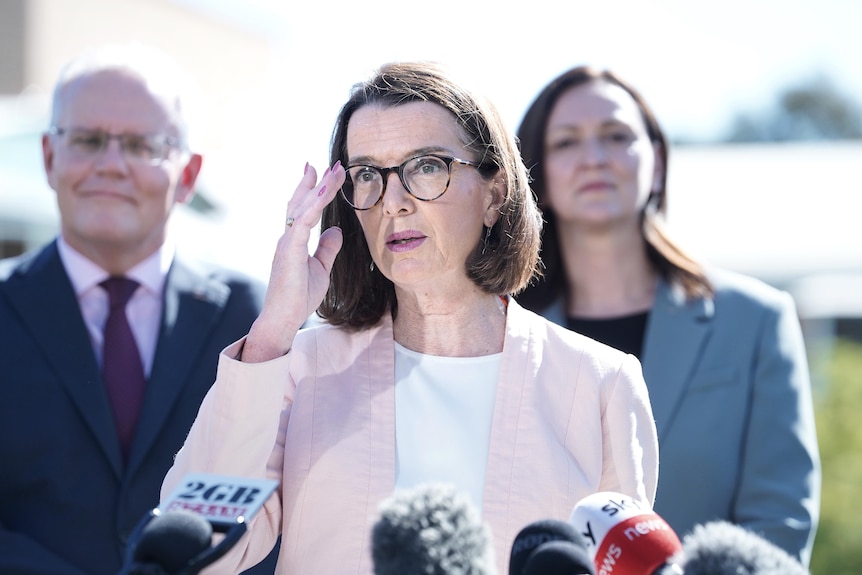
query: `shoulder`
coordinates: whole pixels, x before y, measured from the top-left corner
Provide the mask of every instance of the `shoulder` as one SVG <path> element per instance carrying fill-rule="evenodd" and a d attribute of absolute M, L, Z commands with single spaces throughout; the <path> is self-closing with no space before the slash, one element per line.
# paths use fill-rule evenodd
<path fill-rule="evenodd" d="M 228 289 L 232 297 L 239 295 L 257 300 L 262 303 L 266 290 L 266 283 L 246 273 L 238 270 L 222 266 L 212 262 L 191 258 L 177 254 L 174 259 L 171 271 L 172 278 L 178 281 L 191 283 L 196 290 Z"/>
<path fill-rule="evenodd" d="M 52 248 L 55 244 L 46 245 L 12 257 L 0 259 L 0 282 L 4 282 L 8 280 L 18 273 L 25 273 L 35 265 L 39 260 L 43 261 L 53 253 L 56 254 L 56 250 Z"/>
<path fill-rule="evenodd" d="M 23 254 L 18 256 L 0 259 L 0 282 L 5 281 L 13 274 L 15 270 L 19 268 L 24 260 Z"/>
<path fill-rule="evenodd" d="M 356 356 L 372 347 L 376 347 L 388 342 L 390 346 L 394 345 L 390 317 L 385 315 L 376 326 L 354 330 L 332 325 L 315 316 L 309 319 L 296 335 L 292 349 L 308 355 L 320 356 L 330 354 L 337 360 L 352 361 Z"/>
<path fill-rule="evenodd" d="M 561 326 L 536 313 L 522 307 L 511 301 L 509 320 L 513 324 L 509 329 L 509 333 L 519 334 L 530 341 L 530 345 L 541 357 L 541 361 L 553 363 L 558 360 L 564 364 L 583 372 L 584 369 L 603 375 L 614 373 L 627 366 L 638 364 L 637 359 L 619 350 Z"/>
<path fill-rule="evenodd" d="M 711 269 L 708 273 L 708 277 L 714 288 L 714 296 L 717 312 L 730 307 L 737 308 L 746 311 L 765 311 L 780 312 L 795 308 L 791 295 L 754 277 L 722 269 Z"/>
<path fill-rule="evenodd" d="M 178 253 L 174 259 L 174 265 L 185 268 L 190 272 L 202 277 L 209 278 L 233 285 L 265 285 L 265 282 L 242 271 L 224 266 L 211 261 L 194 258 Z"/>

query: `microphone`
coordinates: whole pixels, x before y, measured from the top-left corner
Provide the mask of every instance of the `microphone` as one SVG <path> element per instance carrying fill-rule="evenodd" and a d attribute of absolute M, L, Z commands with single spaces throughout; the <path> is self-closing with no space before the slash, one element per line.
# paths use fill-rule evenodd
<path fill-rule="evenodd" d="M 570 548 L 579 549 L 582 556 L 586 557 L 588 570 L 580 571 L 559 571 L 563 573 L 593 573 L 591 559 L 586 551 L 587 547 L 584 539 L 571 523 L 554 519 L 544 519 L 530 523 L 519 531 L 514 540 L 511 548 L 508 575 L 527 575 L 526 567 L 534 553 L 537 557 L 532 568 L 534 573 L 543 573 L 539 569 L 549 570 L 555 556 L 561 566 L 565 566 L 567 559 L 578 552 Z M 547 544 L 561 542 L 570 545 L 563 549 L 558 546 L 547 547 L 540 555 L 537 551 Z"/>
<path fill-rule="evenodd" d="M 559 540 L 543 543 L 530 554 L 522 571 L 522 575 L 595 575 L 592 561 L 585 547 L 569 541 Z"/>
<path fill-rule="evenodd" d="M 144 516 L 131 535 L 120 575 L 194 575 L 226 554 L 247 531 L 247 518 L 251 518 L 262 506 L 278 484 L 277 480 L 255 479 L 200 473 L 187 474 L 180 484 L 162 503 Z M 213 532 L 225 534 L 216 546 L 212 546 Z"/>
<path fill-rule="evenodd" d="M 140 525 L 140 532 L 135 538 L 135 543 L 130 559 L 121 573 L 125 575 L 167 575 L 191 572 L 188 569 L 196 557 L 210 549 L 213 531 L 211 524 L 200 515 L 187 511 L 173 511 L 162 514 L 155 508 Z"/>
<path fill-rule="evenodd" d="M 372 529 L 372 548 L 373 574 L 378 575 L 403 575 L 409 573 L 428 575 L 496 575 L 494 551 L 492 546 L 490 528 L 482 522 L 469 499 L 449 484 L 425 483 L 410 489 L 399 490 L 382 502 L 379 508 L 379 516 Z"/>
<path fill-rule="evenodd" d="M 739 575 L 810 575 L 808 570 L 797 560 L 782 549 L 752 532 L 738 525 L 725 521 L 713 521 L 695 527 L 692 532 L 684 537 L 681 550 L 674 558 L 676 569 L 668 567 L 660 575 Z"/>
<path fill-rule="evenodd" d="M 682 547 L 680 540 L 671 527 L 647 505 L 629 496 L 616 492 L 598 492 L 582 499 L 575 506 L 568 521 L 584 536 L 597 575 L 656 575 Z"/>

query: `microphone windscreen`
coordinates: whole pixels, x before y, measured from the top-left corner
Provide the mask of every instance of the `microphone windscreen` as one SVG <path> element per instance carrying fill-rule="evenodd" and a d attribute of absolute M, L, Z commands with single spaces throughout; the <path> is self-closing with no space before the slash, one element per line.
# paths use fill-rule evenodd
<path fill-rule="evenodd" d="M 372 562 L 375 575 L 404 575 L 410 573 L 429 575 L 497 575 L 490 530 L 482 521 L 467 497 L 446 484 L 429 483 L 398 491 L 381 503 L 378 518 L 372 529 Z"/>
<path fill-rule="evenodd" d="M 193 558 L 210 548 L 212 537 L 212 526 L 208 521 L 196 513 L 180 510 L 163 513 L 153 518 L 144 528 L 134 550 L 133 559 L 138 565 L 137 570 L 142 569 L 144 565 L 159 565 L 169 574 L 176 573 L 185 568 Z"/>
<path fill-rule="evenodd" d="M 593 563 L 584 546 L 564 540 L 546 542 L 541 545 L 530 554 L 522 571 L 522 575 L 595 575 Z"/>
<path fill-rule="evenodd" d="M 725 521 L 714 521 L 702 525 L 698 525 L 683 538 L 682 551 L 676 556 L 675 561 L 685 575 L 810 575 L 801 563 L 782 549 L 752 532 L 738 525 Z"/>
<path fill-rule="evenodd" d="M 586 547 L 582 537 L 571 523 L 554 519 L 546 519 L 533 522 L 522 528 L 516 536 L 511 547 L 508 574 L 513 575 L 523 575 L 523 570 L 528 558 L 534 550 L 544 543 L 555 541 L 565 541 Z"/>
<path fill-rule="evenodd" d="M 585 538 L 597 573 L 612 573 L 616 575 L 651 575 L 663 565 L 682 548 L 679 538 L 670 526 L 647 505 L 629 496 L 615 492 L 599 492 L 584 498 L 576 504 L 569 520 Z"/>

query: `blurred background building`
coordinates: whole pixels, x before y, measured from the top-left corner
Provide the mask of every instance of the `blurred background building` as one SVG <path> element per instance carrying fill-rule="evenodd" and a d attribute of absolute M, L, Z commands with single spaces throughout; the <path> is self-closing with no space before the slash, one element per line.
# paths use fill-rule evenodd
<path fill-rule="evenodd" d="M 182 246 L 267 279 L 272 244 L 280 231 L 284 202 L 296 179 L 283 176 L 278 163 L 302 165 L 307 158 L 292 151 L 304 137 L 277 112 L 279 94 L 304 92 L 329 70 L 285 66 L 285 50 L 315 49 L 290 42 L 300 28 L 320 26 L 321 50 L 334 50 L 342 38 L 325 39 L 326 26 L 316 22 L 281 25 L 253 2 L 244 9 L 227 10 L 230 2 L 175 0 L 0 0 L 0 185 L 0 255 L 10 256 L 45 242 L 56 233 L 57 215 L 53 194 L 42 175 L 40 137 L 48 122 L 50 89 L 63 63 L 83 49 L 108 42 L 138 41 L 156 46 L 175 56 L 194 77 L 201 92 L 196 141 L 206 158 L 195 202 L 178 210 L 173 226 Z M 740 113 L 724 133 L 698 142 L 676 140 L 669 169 L 669 226 L 684 244 L 704 260 L 759 277 L 794 294 L 811 346 L 824 347 L 836 334 L 862 338 L 862 243 L 855 224 L 862 210 L 862 140 L 848 138 L 862 134 L 862 116 L 823 79 L 813 78 L 805 85 L 786 91 L 777 109 Z M 341 92 L 327 96 L 339 103 L 350 86 L 345 83 Z M 273 69 L 282 77 L 277 90 L 272 83 Z M 335 118 L 336 106 L 321 116 Z M 325 120 L 314 131 L 329 130 Z M 322 143 L 314 152 L 325 157 Z"/>
<path fill-rule="evenodd" d="M 40 138 L 49 121 L 51 89 L 63 64 L 86 48 L 108 43 L 138 42 L 153 45 L 174 56 L 192 75 L 200 93 L 193 136 L 196 147 L 218 153 L 231 129 L 227 119 L 250 86 L 257 86 L 268 73 L 272 51 L 271 38 L 253 23 L 169 0 L 0 0 L 0 183 L 0 257 L 12 255 L 45 242 L 57 233 L 58 217 L 54 197 L 43 175 Z M 229 206 L 215 203 L 212 182 L 215 171 L 206 166 L 201 175 L 200 188 L 192 204 L 177 211 L 176 230 L 201 245 L 218 235 L 218 227 Z"/>

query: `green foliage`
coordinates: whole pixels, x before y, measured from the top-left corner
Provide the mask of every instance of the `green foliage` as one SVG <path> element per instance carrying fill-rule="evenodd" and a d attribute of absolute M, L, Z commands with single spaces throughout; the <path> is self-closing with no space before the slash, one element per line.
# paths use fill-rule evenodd
<path fill-rule="evenodd" d="M 862 139 L 862 109 L 857 99 L 844 93 L 826 78 L 816 76 L 786 88 L 776 95 L 775 101 L 769 109 L 739 113 L 735 117 L 725 140 L 729 142 L 769 142 Z"/>
<path fill-rule="evenodd" d="M 827 365 L 827 387 L 815 395 L 816 420 L 823 472 L 821 519 L 812 556 L 811 571 L 812 575 L 862 574 L 862 471 L 862 426 L 859 421 L 862 410 L 862 344 L 839 340 Z"/>

